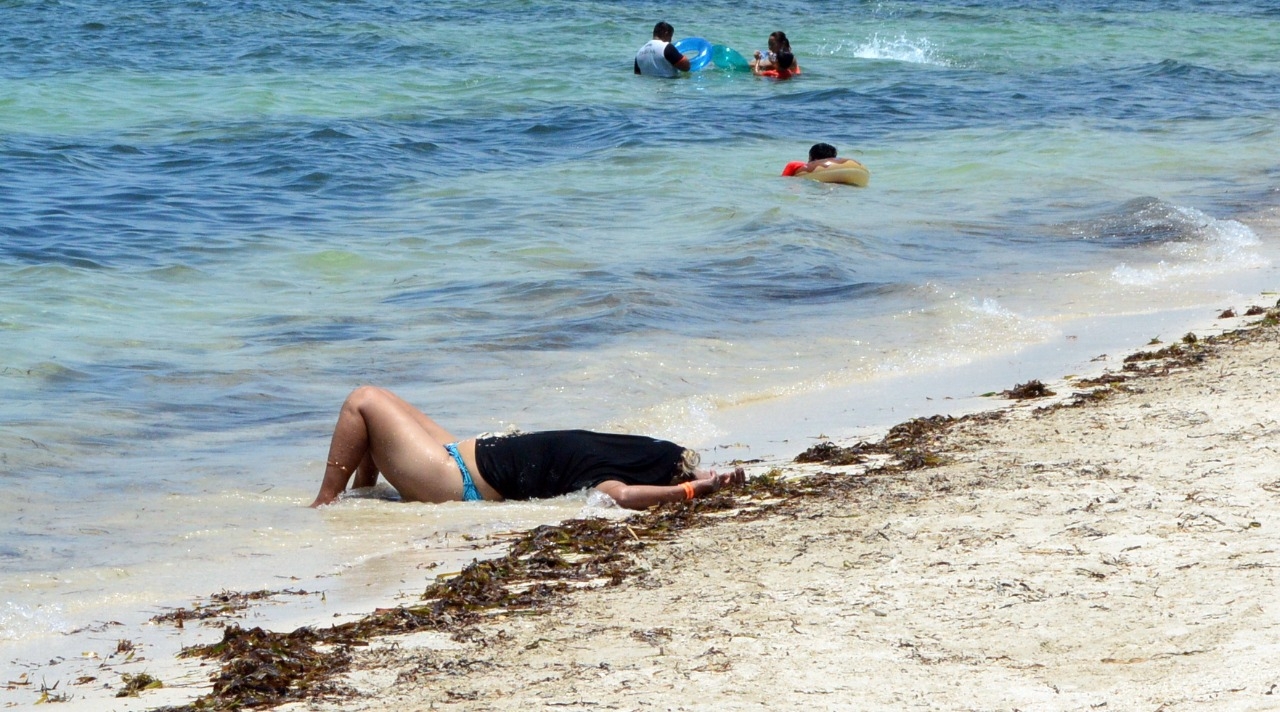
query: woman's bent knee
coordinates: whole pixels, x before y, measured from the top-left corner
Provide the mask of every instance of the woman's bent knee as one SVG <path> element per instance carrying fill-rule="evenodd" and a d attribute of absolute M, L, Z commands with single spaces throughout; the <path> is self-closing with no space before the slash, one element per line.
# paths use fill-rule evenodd
<path fill-rule="evenodd" d="M 384 389 L 374 386 L 364 385 L 356 388 L 349 394 L 344 403 L 344 406 L 348 406 L 358 410 L 372 403 L 386 399 L 387 395 Z"/>

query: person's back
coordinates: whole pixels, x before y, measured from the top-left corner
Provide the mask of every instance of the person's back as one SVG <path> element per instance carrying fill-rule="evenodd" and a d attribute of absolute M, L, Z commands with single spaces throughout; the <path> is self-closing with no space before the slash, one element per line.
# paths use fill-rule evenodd
<path fill-rule="evenodd" d="M 674 33 L 673 27 L 665 22 L 659 22 L 654 26 L 653 39 L 641 47 L 634 60 L 634 74 L 670 78 L 677 77 L 680 71 L 689 71 L 689 61 L 670 43 Z"/>

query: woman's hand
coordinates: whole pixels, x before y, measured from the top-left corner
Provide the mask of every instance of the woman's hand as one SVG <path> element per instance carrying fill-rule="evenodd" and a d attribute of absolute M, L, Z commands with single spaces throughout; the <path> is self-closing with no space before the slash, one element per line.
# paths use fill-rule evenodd
<path fill-rule="evenodd" d="M 713 470 L 709 471 L 701 471 L 697 473 L 694 483 L 696 493 L 700 496 L 704 496 L 716 492 L 725 487 L 734 487 L 743 485 L 747 479 L 743 467 L 736 467 L 732 472 L 718 473 Z"/>

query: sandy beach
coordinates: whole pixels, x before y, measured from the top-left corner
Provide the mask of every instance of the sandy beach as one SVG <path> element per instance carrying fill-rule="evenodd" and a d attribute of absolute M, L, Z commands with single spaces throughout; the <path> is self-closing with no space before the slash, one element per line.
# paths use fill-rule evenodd
<path fill-rule="evenodd" d="M 435 596 L 308 629 L 278 630 L 229 658 L 106 662 L 115 671 L 152 672 L 165 686 L 125 698 L 87 694 L 88 686 L 70 683 L 48 699 L 70 709 L 140 710 L 187 703 L 210 690 L 211 674 L 229 694 L 176 709 L 231 709 L 276 684 L 275 708 L 289 711 L 595 709 L 1259 710 L 1280 708 L 1280 606 L 1276 597 L 1280 546 L 1280 387 L 1280 307 L 1258 314 L 1219 319 L 1217 333 L 1146 346 L 1089 378 L 1034 382 L 991 397 L 991 409 L 960 417 L 936 416 L 898 424 L 878 442 L 823 442 L 792 462 L 748 462 L 753 481 L 746 490 L 620 519 L 597 519 L 571 536 L 603 543 L 572 551 L 558 526 L 508 534 L 510 554 L 440 579 Z M 234 610 L 220 625 L 249 629 L 257 616 L 251 608 Z"/>
<path fill-rule="evenodd" d="M 350 669 L 332 681 L 343 692 L 283 705 L 284 710 L 567 709 L 636 709 L 1255 710 L 1280 708 L 1280 606 L 1276 597 L 1280 544 L 1280 393 L 1280 336 L 1272 309 L 1267 324 L 1256 317 L 1223 322 L 1252 327 L 1213 338 L 1146 347 L 1164 356 L 1111 364 L 1111 378 L 1044 383 L 1056 395 L 1024 400 L 994 399 L 992 412 L 926 422 L 916 468 L 882 467 L 895 458 L 873 453 L 860 465 L 752 463 L 753 475 L 811 476 L 854 483 L 807 496 L 763 498 L 700 515 L 703 524 L 630 551 L 631 575 L 587 585 L 527 610 L 487 609 L 478 622 L 441 630 L 382 637 L 352 650 Z M 857 443 L 834 443 L 829 454 L 857 455 Z"/>

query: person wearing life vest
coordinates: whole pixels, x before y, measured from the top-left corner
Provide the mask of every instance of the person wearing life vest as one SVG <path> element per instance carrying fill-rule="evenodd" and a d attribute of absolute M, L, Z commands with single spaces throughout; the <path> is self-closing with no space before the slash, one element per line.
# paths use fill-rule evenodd
<path fill-rule="evenodd" d="M 652 40 L 642 46 L 636 55 L 634 63 L 634 74 L 670 78 L 678 76 L 680 72 L 690 72 L 690 62 L 671 43 L 674 32 L 673 26 L 661 20 L 654 27 Z"/>
<path fill-rule="evenodd" d="M 793 61 L 790 72 L 797 75 L 801 73 L 798 61 L 794 59 L 790 43 L 785 33 L 781 31 L 775 31 L 768 36 L 768 51 L 755 51 L 754 60 L 750 63 L 753 69 L 767 70 L 776 69 L 775 64 L 777 56 L 780 52 L 792 53 Z"/>
<path fill-rule="evenodd" d="M 794 60 L 794 56 L 788 52 L 779 52 L 776 57 L 771 69 L 762 69 L 759 64 L 752 67 L 752 72 L 757 76 L 779 80 L 786 80 L 791 78 L 796 74 L 793 70 Z"/>

